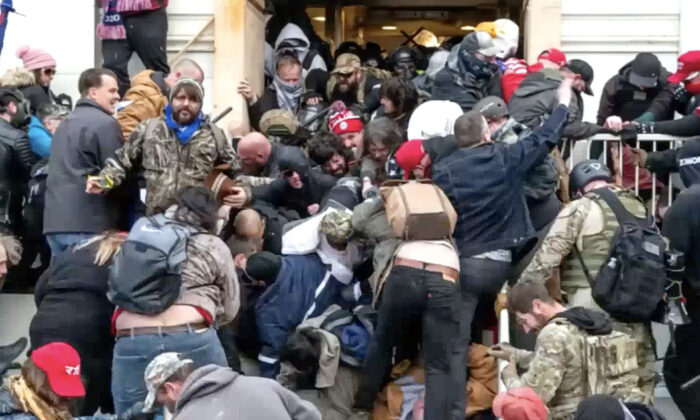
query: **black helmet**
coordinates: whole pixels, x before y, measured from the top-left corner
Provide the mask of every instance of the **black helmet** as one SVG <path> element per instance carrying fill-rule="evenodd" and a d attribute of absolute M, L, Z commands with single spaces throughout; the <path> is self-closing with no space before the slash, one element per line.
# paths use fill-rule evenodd
<path fill-rule="evenodd" d="M 410 63 L 417 64 L 419 60 L 417 51 L 407 46 L 400 46 L 393 50 L 389 58 L 389 65 L 391 70 L 399 63 Z"/>
<path fill-rule="evenodd" d="M 611 173 L 607 166 L 602 162 L 598 160 L 586 160 L 575 165 L 571 171 L 569 180 L 570 194 L 573 197 L 575 193 L 580 190 L 593 180 L 602 180 L 611 181 L 612 177 Z"/>

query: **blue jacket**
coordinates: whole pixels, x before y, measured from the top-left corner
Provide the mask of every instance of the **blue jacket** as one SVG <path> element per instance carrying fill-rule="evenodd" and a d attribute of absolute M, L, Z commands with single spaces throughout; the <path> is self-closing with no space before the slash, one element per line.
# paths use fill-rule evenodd
<path fill-rule="evenodd" d="M 30 122 L 28 126 L 28 135 L 31 151 L 41 157 L 48 157 L 50 154 L 50 148 L 52 136 L 36 116 L 31 116 Z"/>
<path fill-rule="evenodd" d="M 323 313 L 330 305 L 343 303 L 341 292 L 347 286 L 335 279 L 317 254 L 282 256 L 280 270 L 276 282 L 265 291 L 256 304 L 256 325 L 261 346 L 259 357 L 262 377 L 274 378 L 279 370 L 279 353 L 288 337 L 305 319 L 315 317 Z"/>
<path fill-rule="evenodd" d="M 535 236 L 524 197 L 523 185 L 533 168 L 541 164 L 548 154 L 557 144 L 565 127 L 568 110 L 566 106 L 558 105 L 545 124 L 523 139 L 511 145 L 500 143 L 485 143 L 469 148 L 461 148 L 437 163 L 433 171 L 433 181 L 447 194 L 458 214 L 458 219 L 454 235 L 462 259 L 500 249 L 511 249 L 523 245 Z"/>

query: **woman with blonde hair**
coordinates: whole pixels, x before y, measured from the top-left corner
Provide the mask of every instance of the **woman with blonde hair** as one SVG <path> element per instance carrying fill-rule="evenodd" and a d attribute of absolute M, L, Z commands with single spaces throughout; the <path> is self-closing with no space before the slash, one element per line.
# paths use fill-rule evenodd
<path fill-rule="evenodd" d="M 126 233 L 106 232 L 87 241 L 83 244 L 54 258 L 51 265 L 38 280 L 34 293 L 37 312 L 32 320 L 29 333 L 32 349 L 37 349 L 49 343 L 59 341 L 68 343 L 77 350 L 82 360 L 82 370 L 86 391 L 85 398 L 78 410 L 81 415 L 90 415 L 99 408 L 104 414 L 114 411 L 110 389 L 111 365 L 114 340 L 110 332 L 110 319 L 115 307 L 106 297 L 109 273 L 108 265 L 126 237 Z"/>

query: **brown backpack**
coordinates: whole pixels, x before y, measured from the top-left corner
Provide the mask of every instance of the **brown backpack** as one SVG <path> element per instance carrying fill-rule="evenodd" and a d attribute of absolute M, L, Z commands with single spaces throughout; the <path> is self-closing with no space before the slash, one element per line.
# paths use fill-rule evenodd
<path fill-rule="evenodd" d="M 450 238 L 454 231 L 457 219 L 457 213 L 448 198 L 440 188 L 428 181 L 387 181 L 380 187 L 380 192 L 385 204 L 386 216 L 392 231 L 395 236 L 404 240 L 436 240 Z"/>

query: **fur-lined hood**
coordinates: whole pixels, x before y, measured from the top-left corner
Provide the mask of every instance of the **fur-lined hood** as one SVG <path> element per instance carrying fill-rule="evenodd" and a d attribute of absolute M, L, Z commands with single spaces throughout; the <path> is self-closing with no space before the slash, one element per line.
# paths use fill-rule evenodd
<path fill-rule="evenodd" d="M 0 86 L 6 88 L 10 88 L 21 89 L 36 84 L 35 78 L 33 73 L 25 68 L 21 67 L 19 67 L 12 69 L 8 70 L 0 79 Z"/>

